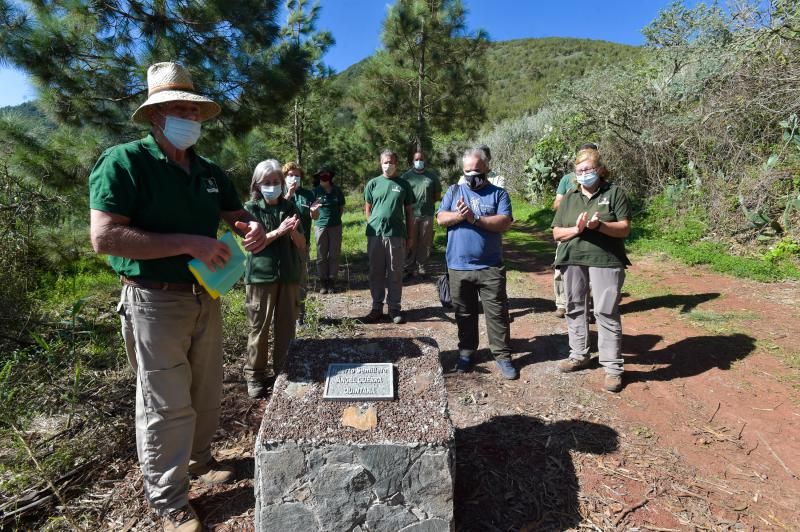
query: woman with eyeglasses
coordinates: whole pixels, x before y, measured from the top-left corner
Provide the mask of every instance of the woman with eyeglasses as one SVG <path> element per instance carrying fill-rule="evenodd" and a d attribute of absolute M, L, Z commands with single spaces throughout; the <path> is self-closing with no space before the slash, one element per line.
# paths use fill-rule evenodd
<path fill-rule="evenodd" d="M 583 149 L 578 152 L 575 162 L 576 186 L 565 194 L 556 212 L 552 225 L 554 238 L 559 244 L 554 265 L 562 271 L 567 299 L 566 318 L 568 328 L 570 352 L 569 358 L 558 363 L 562 372 L 578 371 L 590 366 L 589 311 L 590 283 L 598 334 L 599 362 L 605 371 L 604 390 L 617 393 L 622 389 L 623 361 L 621 348 L 622 334 L 619 303 L 626 268 L 630 263 L 625 250 L 624 240 L 630 234 L 630 208 L 624 192 L 613 184 L 607 181 L 609 174 L 596 149 Z"/>

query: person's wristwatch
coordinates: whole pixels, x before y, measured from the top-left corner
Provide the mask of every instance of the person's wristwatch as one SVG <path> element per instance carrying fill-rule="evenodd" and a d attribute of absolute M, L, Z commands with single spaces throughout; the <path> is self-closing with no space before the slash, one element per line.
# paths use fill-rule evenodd
<path fill-rule="evenodd" d="M 472 225 L 477 225 L 478 222 L 480 218 L 480 215 L 474 214 L 473 213 L 474 219 L 473 217 Z"/>

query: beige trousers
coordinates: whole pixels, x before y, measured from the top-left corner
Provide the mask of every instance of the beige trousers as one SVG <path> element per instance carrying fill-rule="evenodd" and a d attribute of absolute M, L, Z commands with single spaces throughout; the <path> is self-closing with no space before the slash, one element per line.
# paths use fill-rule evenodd
<path fill-rule="evenodd" d="M 255 381 L 262 381 L 278 374 L 282 370 L 290 342 L 295 338 L 295 330 L 299 309 L 299 283 L 256 283 L 246 285 L 246 310 L 250 329 L 247 346 L 247 357 L 244 370 L 245 379 Z M 270 347 L 270 336 L 274 321 L 272 345 Z"/>
<path fill-rule="evenodd" d="M 122 332 L 129 361 L 137 377 L 135 427 L 138 457 L 144 480 L 145 495 L 152 506 L 161 514 L 188 504 L 188 467 L 191 462 L 205 464 L 211 459 L 210 444 L 219 422 L 223 369 L 222 322 L 219 298 L 215 300 L 206 294 L 198 295 L 182 292 L 144 289 L 124 285 L 118 310 L 122 323 Z"/>
<path fill-rule="evenodd" d="M 430 256 L 433 242 L 433 237 L 434 233 L 433 226 L 433 217 L 429 216 L 415 218 L 414 230 L 414 245 L 409 251 L 406 259 L 405 268 L 406 273 L 410 274 L 416 272 L 425 273 L 425 266 Z"/>

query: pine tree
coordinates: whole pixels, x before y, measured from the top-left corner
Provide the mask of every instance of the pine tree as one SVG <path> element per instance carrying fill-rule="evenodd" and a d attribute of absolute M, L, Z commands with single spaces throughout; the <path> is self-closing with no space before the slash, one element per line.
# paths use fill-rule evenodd
<path fill-rule="evenodd" d="M 466 27 L 466 11 L 460 0 L 398 0 L 391 8 L 383 26 L 382 40 L 384 47 L 367 68 L 365 85 L 358 100 L 363 109 L 361 117 L 366 127 L 369 141 L 385 145 L 393 145 L 408 150 L 430 150 L 433 136 L 462 130 L 468 133 L 478 128 L 485 115 L 479 94 L 487 87 L 482 60 L 488 43 L 487 35 L 482 30 L 471 34 Z"/>
<path fill-rule="evenodd" d="M 325 141 L 316 136 L 320 128 L 319 120 L 323 106 L 329 105 L 328 97 L 332 96 L 329 80 L 332 74 L 329 68 L 322 62 L 321 57 L 335 42 L 328 31 L 317 31 L 316 24 L 321 6 L 318 1 L 309 6 L 308 0 L 287 0 L 286 7 L 290 14 L 282 34 L 299 49 L 304 49 L 310 58 L 307 82 L 302 88 L 291 104 L 289 112 L 290 116 L 291 142 L 294 149 L 294 160 L 303 166 L 309 139 L 313 147 L 317 145 L 316 141 Z"/>
<path fill-rule="evenodd" d="M 283 118 L 287 105 L 303 85 L 311 58 L 307 49 L 281 39 L 281 29 L 275 19 L 279 8 L 277 0 L 211 0 L 200 2 L 184 0 L 109 0 L 101 2 L 90 0 L 28 0 L 24 2 L 0 0 L 0 61 L 12 63 L 31 75 L 39 90 L 40 100 L 56 122 L 74 125 L 94 125 L 120 133 L 129 128 L 130 113 L 147 97 L 146 68 L 158 61 L 178 61 L 190 70 L 197 90 L 217 101 L 224 108 L 221 118 L 228 133 L 246 132 L 256 124 Z"/>

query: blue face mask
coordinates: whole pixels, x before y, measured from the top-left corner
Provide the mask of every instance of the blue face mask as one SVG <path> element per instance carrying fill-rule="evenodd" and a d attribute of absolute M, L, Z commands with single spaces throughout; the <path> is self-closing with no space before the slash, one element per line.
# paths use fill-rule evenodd
<path fill-rule="evenodd" d="M 281 186 L 277 185 L 262 185 L 260 188 L 261 193 L 265 200 L 269 201 L 279 198 L 282 192 Z"/>
<path fill-rule="evenodd" d="M 422 160 L 415 160 L 413 163 L 415 169 L 418 170 L 423 170 L 425 167 L 425 162 Z"/>
<path fill-rule="evenodd" d="M 166 116 L 165 125 L 162 131 L 167 140 L 178 150 L 185 150 L 194 145 L 198 140 L 201 133 L 201 123 L 196 121 L 175 117 L 170 115 Z"/>
<path fill-rule="evenodd" d="M 592 187 L 596 182 L 599 178 L 598 172 L 594 171 L 595 172 L 588 173 L 580 176 L 576 175 L 576 179 L 578 183 L 586 187 Z"/>

